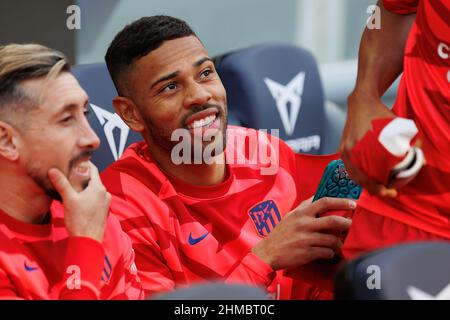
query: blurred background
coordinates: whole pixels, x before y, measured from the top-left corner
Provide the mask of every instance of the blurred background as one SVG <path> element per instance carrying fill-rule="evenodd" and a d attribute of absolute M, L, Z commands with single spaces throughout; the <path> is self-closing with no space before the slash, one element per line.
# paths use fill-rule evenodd
<path fill-rule="evenodd" d="M 345 109 L 346 98 L 352 89 L 356 78 L 356 60 L 360 38 L 368 16 L 367 7 L 377 1 L 373 0 L 224 0 L 171 0 L 42 0 L 38 1 L 20 0 L 0 0 L 0 44 L 15 42 L 37 42 L 60 50 L 67 54 L 74 64 L 83 64 L 103 61 L 104 54 L 115 34 L 127 24 L 145 15 L 164 14 L 181 18 L 187 21 L 202 40 L 212 56 L 266 42 L 283 42 L 297 45 L 307 49 L 314 55 L 318 62 L 326 98 Z M 69 16 L 66 9 L 71 5 L 77 5 L 80 9 L 80 29 L 68 30 L 66 23 Z M 385 97 L 386 103 L 391 104 L 396 90 L 390 90 Z"/>

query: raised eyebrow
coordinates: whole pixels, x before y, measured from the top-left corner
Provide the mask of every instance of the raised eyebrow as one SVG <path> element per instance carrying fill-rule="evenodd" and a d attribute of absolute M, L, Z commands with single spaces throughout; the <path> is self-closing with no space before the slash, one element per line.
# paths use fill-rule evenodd
<path fill-rule="evenodd" d="M 154 88 L 156 85 L 160 83 L 174 78 L 178 76 L 180 72 L 178 70 L 167 75 L 161 77 L 157 80 L 151 85 L 150 89 Z"/>
<path fill-rule="evenodd" d="M 198 67 L 202 65 L 204 62 L 208 61 L 213 62 L 213 59 L 209 57 L 205 57 L 197 61 L 193 64 L 194 67 Z"/>

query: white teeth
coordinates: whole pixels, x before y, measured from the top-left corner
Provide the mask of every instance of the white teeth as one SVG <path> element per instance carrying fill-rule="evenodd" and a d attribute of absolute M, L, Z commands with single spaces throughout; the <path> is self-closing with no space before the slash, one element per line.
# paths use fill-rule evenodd
<path fill-rule="evenodd" d="M 88 172 L 89 168 L 88 162 L 82 162 L 76 166 L 75 170 L 79 173 L 84 173 Z"/>
<path fill-rule="evenodd" d="M 188 125 L 188 128 L 192 129 L 199 128 L 211 125 L 215 120 L 216 119 L 216 115 L 212 115 L 202 119 L 194 121 L 194 122 Z"/>

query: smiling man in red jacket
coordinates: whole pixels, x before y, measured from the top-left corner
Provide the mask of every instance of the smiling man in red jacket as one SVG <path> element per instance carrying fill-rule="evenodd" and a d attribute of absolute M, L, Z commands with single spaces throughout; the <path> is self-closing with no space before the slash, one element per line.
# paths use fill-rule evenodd
<path fill-rule="evenodd" d="M 109 192 L 114 195 L 111 205 L 112 212 L 120 218 L 122 226 L 132 239 L 141 280 L 146 291 L 151 294 L 206 281 L 224 281 L 228 283 L 245 283 L 263 287 L 277 298 L 288 299 L 306 299 L 329 298 L 330 293 L 313 285 L 294 281 L 284 275 L 284 271 L 298 268 L 318 259 L 328 259 L 339 253 L 342 243 L 337 234 L 348 229 L 351 221 L 343 217 L 334 216 L 315 218 L 316 214 L 331 210 L 351 210 L 356 204 L 348 199 L 325 198 L 313 203 L 303 202 L 314 194 L 324 167 L 334 156 L 314 157 L 296 154 L 283 142 L 274 137 L 255 130 L 227 125 L 226 92 L 205 47 L 185 22 L 169 16 L 154 16 L 140 19 L 126 27 L 113 40 L 106 55 L 107 65 L 119 94 L 113 102 L 116 111 L 131 129 L 141 133 L 145 141 L 130 146 L 119 160 L 102 173 L 102 179 Z"/>

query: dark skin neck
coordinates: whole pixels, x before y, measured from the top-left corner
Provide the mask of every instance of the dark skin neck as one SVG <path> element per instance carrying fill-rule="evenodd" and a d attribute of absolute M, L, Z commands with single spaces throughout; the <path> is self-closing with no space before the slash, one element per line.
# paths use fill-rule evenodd
<path fill-rule="evenodd" d="M 169 173 L 178 179 L 189 184 L 200 186 L 209 186 L 218 184 L 224 181 L 226 177 L 226 173 L 225 156 L 222 152 L 218 157 L 218 163 L 206 164 L 207 163 L 197 164 L 183 164 L 177 165 L 173 163 L 169 152 L 155 143 L 148 143 L 148 139 L 146 139 L 147 143 L 151 147 L 148 149 L 153 159 L 157 162 L 159 167 L 164 171 Z"/>

